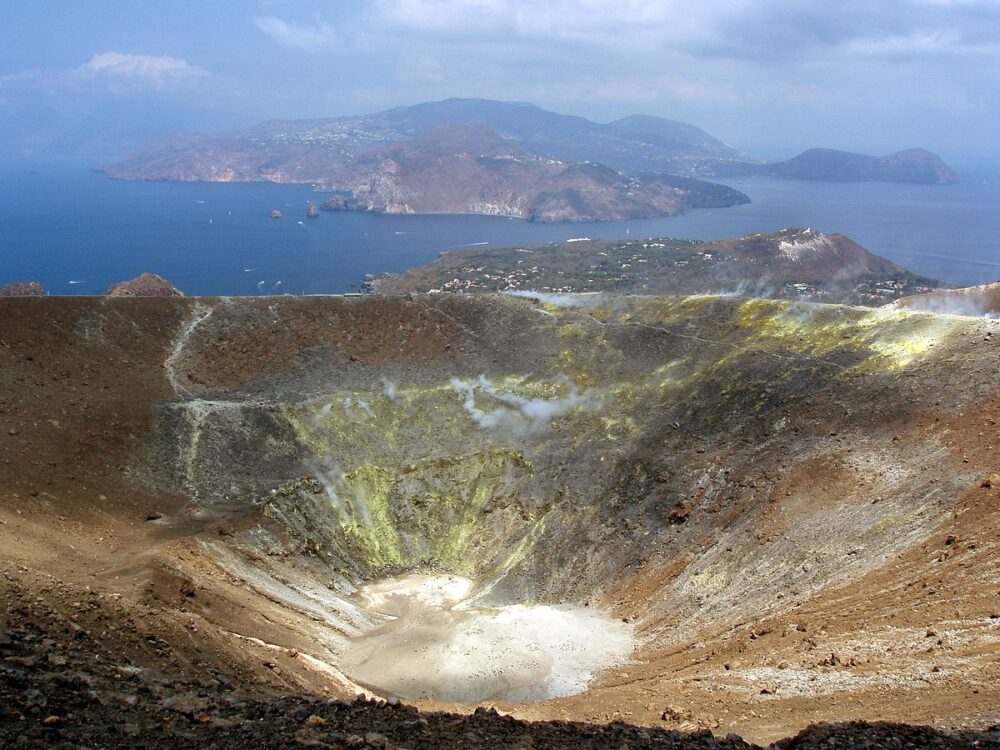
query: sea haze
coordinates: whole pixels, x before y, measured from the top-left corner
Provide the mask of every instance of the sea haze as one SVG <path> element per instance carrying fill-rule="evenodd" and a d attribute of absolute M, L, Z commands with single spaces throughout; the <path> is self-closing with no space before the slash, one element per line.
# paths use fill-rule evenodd
<path fill-rule="evenodd" d="M 605 239 L 667 236 L 709 240 L 794 226 L 812 226 L 825 232 L 843 232 L 868 249 L 916 271 L 952 284 L 967 285 L 998 280 L 1000 271 L 1000 180 L 972 179 L 950 186 L 861 183 L 795 182 L 757 179 L 719 180 L 749 195 L 753 203 L 726 209 L 696 210 L 682 216 L 640 221 L 561 224 L 538 224 L 502 217 L 455 215 L 396 216 L 323 212 L 315 219 L 306 218 L 306 202 L 325 198 L 306 185 L 171 183 L 117 181 L 74 165 L 5 163 L 0 166 L 0 282 L 37 279 L 52 294 L 99 294 L 115 282 L 149 270 L 161 274 L 190 295 L 225 295 L 342 293 L 358 289 L 366 273 L 397 272 L 428 262 L 445 250 L 476 244 L 500 246 L 536 244 L 582 236 Z M 283 219 L 269 218 L 273 208 L 283 211 Z"/>

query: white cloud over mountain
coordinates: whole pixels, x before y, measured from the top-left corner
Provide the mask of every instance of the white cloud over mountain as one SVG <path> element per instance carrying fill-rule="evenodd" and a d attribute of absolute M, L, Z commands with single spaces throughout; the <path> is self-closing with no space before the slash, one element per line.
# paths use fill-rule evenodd
<path fill-rule="evenodd" d="M 255 26 L 262 32 L 284 47 L 307 52 L 318 52 L 332 47 L 336 41 L 336 35 L 332 26 L 325 22 L 319 22 L 312 24 L 290 22 L 274 16 L 263 16 L 254 19 Z"/>
<path fill-rule="evenodd" d="M 182 59 L 168 56 L 136 55 L 110 51 L 93 55 L 92 59 L 80 68 L 81 72 L 93 75 L 150 82 L 156 85 L 167 83 L 204 77 L 208 72 L 197 66 L 193 65 Z"/>

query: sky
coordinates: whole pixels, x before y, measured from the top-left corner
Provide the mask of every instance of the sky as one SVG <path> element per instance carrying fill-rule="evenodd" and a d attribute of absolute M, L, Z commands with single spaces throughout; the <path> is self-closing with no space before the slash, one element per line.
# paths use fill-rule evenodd
<path fill-rule="evenodd" d="M 48 117 L 82 118 L 97 112 L 112 113 L 123 132 L 145 112 L 148 128 L 209 129 L 271 119 L 363 114 L 396 106 L 452 97 L 473 97 L 530 102 L 548 109 L 607 122 L 637 112 L 690 122 L 754 157 L 785 158 L 813 145 L 882 154 L 913 146 L 926 147 L 954 160 L 994 157 L 1000 115 L 1000 0 L 577 0 L 371 0 L 198 0 L 59 0 L 0 0 L 0 122 L 22 122 L 41 129 Z"/>

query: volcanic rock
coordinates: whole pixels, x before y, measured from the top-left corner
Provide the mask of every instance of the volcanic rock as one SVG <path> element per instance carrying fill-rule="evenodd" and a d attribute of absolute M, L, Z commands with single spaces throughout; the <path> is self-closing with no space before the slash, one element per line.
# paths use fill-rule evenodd
<path fill-rule="evenodd" d="M 4 429 L 19 426 L 0 457 L 0 629 L 11 641 L 0 649 L 0 745 L 239 749 L 322 742 L 335 747 L 374 732 L 394 746 L 436 748 L 747 748 L 742 736 L 763 744 L 793 736 L 818 719 L 868 721 L 817 726 L 782 747 L 992 747 L 1000 690 L 995 621 L 1000 506 L 978 485 L 995 470 L 1000 421 L 996 350 L 982 344 L 983 320 L 758 299 L 626 296 L 546 304 L 504 296 L 415 295 L 411 297 L 109 300 L 84 297 L 4 300 L 0 317 L 0 405 Z M 344 704 L 360 691 L 342 655 L 394 623 L 353 593 L 369 583 L 418 571 L 467 580 L 486 607 L 601 617 L 571 651 L 544 650 L 563 630 L 547 618 L 501 641 L 503 657 L 477 667 L 506 686 L 516 679 L 535 693 L 484 702 L 497 712 L 421 697 L 395 708 L 381 698 Z M 459 606 L 415 623 L 439 637 L 447 620 L 458 629 L 443 653 L 477 655 L 489 629 L 469 629 L 471 610 Z M 637 635 L 628 658 L 580 675 L 564 669 L 600 650 L 626 623 Z M 719 734 L 669 732 L 660 721 L 687 714 Z M 440 672 L 410 670 L 433 690 L 455 683 L 449 658 Z M 670 524 L 667 514 L 681 502 L 694 508 L 683 524 Z M 391 693 L 365 681 L 364 691 L 386 698 Z M 169 522 L 143 523 L 152 508 Z M 405 649 L 382 655 L 405 664 Z M 932 629 L 947 643 L 921 640 Z"/>
<path fill-rule="evenodd" d="M 44 296 L 45 290 L 39 282 L 29 281 L 31 282 L 12 282 L 0 287 L 0 297 Z"/>
<path fill-rule="evenodd" d="M 146 272 L 133 279 L 117 283 L 108 289 L 104 295 L 114 297 L 182 297 L 183 293 L 167 280 L 157 274 Z"/>

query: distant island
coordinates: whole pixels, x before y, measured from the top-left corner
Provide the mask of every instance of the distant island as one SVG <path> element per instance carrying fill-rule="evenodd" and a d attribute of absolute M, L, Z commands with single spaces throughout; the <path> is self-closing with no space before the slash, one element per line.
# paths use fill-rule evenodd
<path fill-rule="evenodd" d="M 872 306 L 880 306 L 904 296 L 929 292 L 939 287 L 939 282 L 911 272 L 871 252 L 841 234 L 826 234 L 811 228 L 792 228 L 773 233 L 761 233 L 709 242 L 663 238 L 628 241 L 578 240 L 532 247 L 478 248 L 446 252 L 429 264 L 400 274 L 370 279 L 369 288 L 377 294 L 522 292 L 555 293 L 613 292 L 650 295 L 732 294 Z"/>
<path fill-rule="evenodd" d="M 717 177 L 758 176 L 792 180 L 837 181 L 872 181 L 929 184 L 953 184 L 959 181 L 958 175 L 936 155 L 923 149 L 913 148 L 882 157 L 875 157 L 832 149 L 814 148 L 806 151 L 788 160 L 769 164 L 731 163 L 717 167 L 715 173 Z"/>
<path fill-rule="evenodd" d="M 716 167 L 732 162 L 756 162 L 752 159 L 691 124 L 638 114 L 605 124 L 549 111 L 530 104 L 479 99 L 450 99 L 397 108 L 368 115 L 305 120 L 274 120 L 246 129 L 204 134 L 177 135 L 150 143 L 119 163 L 103 168 L 106 173 L 119 178 L 180 181 L 283 182 L 326 185 L 332 169 L 364 154 L 415 138 L 441 125 L 481 125 L 491 129 L 515 147 L 542 157 L 570 163 L 591 161 L 628 174 L 659 173 L 696 177 L 711 174 Z"/>
<path fill-rule="evenodd" d="M 692 208 L 722 208 L 750 201 L 737 190 L 697 179 L 690 174 L 748 158 L 689 124 L 638 115 L 604 125 L 522 104 L 475 100 L 449 100 L 395 109 L 363 117 L 269 122 L 247 130 L 200 136 L 179 136 L 154 143 L 103 171 L 116 178 L 145 180 L 302 183 L 339 194 L 321 206 L 328 210 L 358 210 L 385 213 L 470 213 L 514 216 L 536 221 L 588 221 L 672 216 Z"/>
<path fill-rule="evenodd" d="M 440 125 L 417 137 L 363 154 L 344 165 L 330 183 L 348 195 L 323 202 L 325 210 L 358 210 L 385 213 L 466 213 L 513 216 L 541 222 L 635 219 L 674 215 L 691 208 L 732 206 L 749 201 L 745 195 L 727 187 L 690 178 L 661 175 L 627 175 L 594 162 L 570 163 L 539 156 L 515 147 L 490 128 L 480 125 Z"/>
<path fill-rule="evenodd" d="M 762 164 L 690 124 L 639 114 L 604 124 L 545 110 L 529 104 L 473 99 L 452 99 L 393 109 L 371 115 L 310 120 L 271 121 L 248 129 L 203 135 L 179 135 L 150 144 L 103 172 L 120 179 L 214 182 L 267 182 L 309 184 L 337 195 L 320 206 L 328 210 L 354 210 L 384 213 L 463 213 L 505 215 L 546 222 L 635 219 L 674 215 L 695 208 L 725 208 L 750 201 L 736 189 L 704 181 L 701 177 L 768 176 L 790 179 L 877 180 L 942 183 L 958 179 L 934 154 L 917 149 L 879 158 L 822 149 L 810 150 L 784 163 Z"/>

